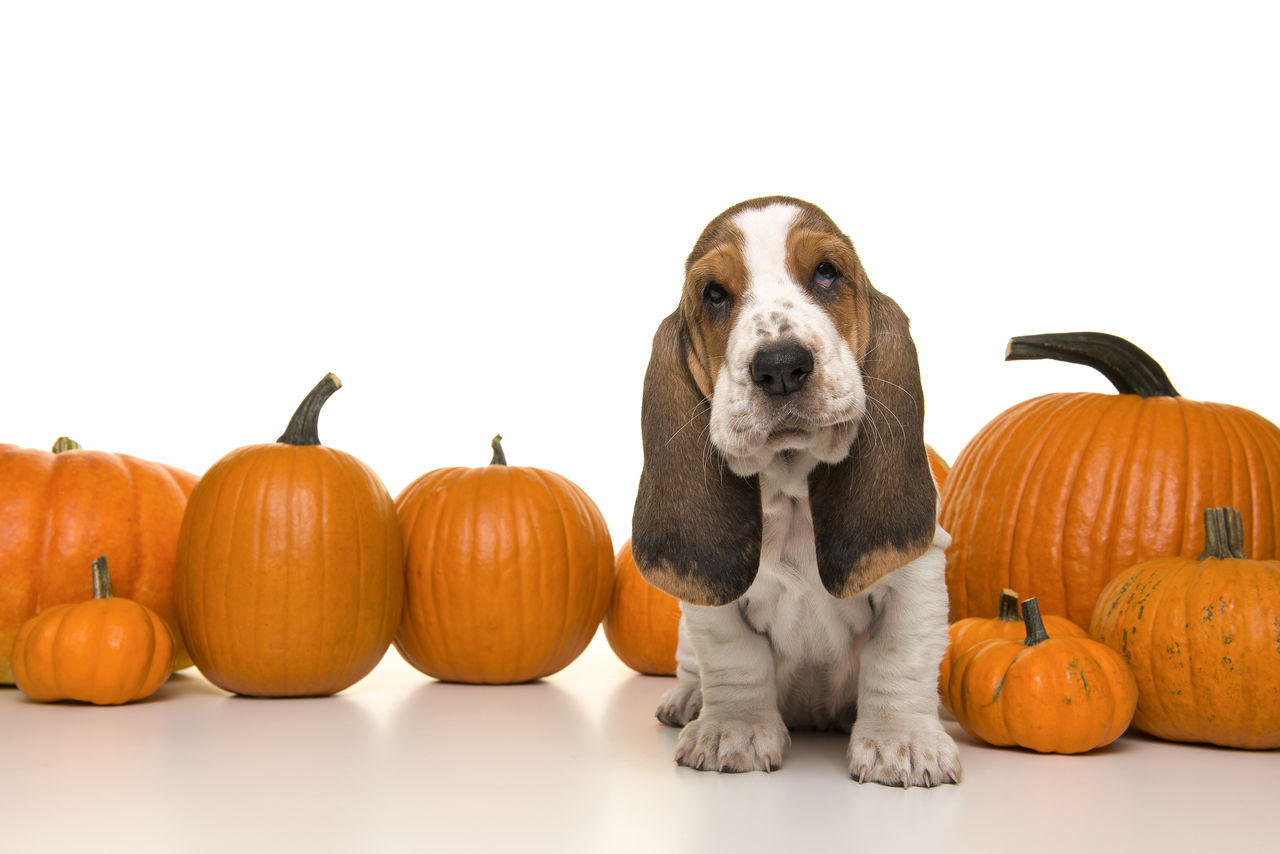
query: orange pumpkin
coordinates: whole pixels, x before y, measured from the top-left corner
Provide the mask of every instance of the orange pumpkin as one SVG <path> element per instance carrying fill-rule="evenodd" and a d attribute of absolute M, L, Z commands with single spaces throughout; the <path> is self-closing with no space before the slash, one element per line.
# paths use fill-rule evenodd
<path fill-rule="evenodd" d="M 50 452 L 0 445 L 0 592 L 0 684 L 14 683 L 10 656 L 17 630 L 32 616 L 53 606 L 87 600 L 91 595 L 91 581 L 85 569 L 103 551 L 112 556 L 118 593 L 153 609 L 172 626 L 176 625 L 173 584 L 176 544 L 182 513 L 197 476 L 180 469 L 126 455 L 86 450 L 64 436 Z M 181 634 L 177 633 L 179 667 L 190 665 Z"/>
<path fill-rule="evenodd" d="M 536 468 L 507 466 L 498 437 L 494 441 L 494 461 L 485 468 L 447 468 L 429 472 L 408 485 L 395 500 L 403 532 L 407 575 L 405 614 L 395 644 L 405 659 L 422 672 L 445 681 L 494 684 L 524 682 L 553 674 L 569 664 L 587 647 L 609 604 L 614 572 L 613 549 L 604 518 L 587 494 L 563 476 Z"/>
<path fill-rule="evenodd" d="M 177 604 L 194 662 L 207 679 L 228 691 L 255 696 L 304 696 L 332 694 L 352 685 L 372 670 L 392 643 L 404 598 L 400 534 L 391 497 L 375 472 L 351 455 L 320 445 L 316 426 L 320 408 L 341 383 L 330 373 L 306 397 L 278 442 L 242 447 L 227 454 L 210 468 L 192 493 L 182 524 L 178 547 Z"/>
<path fill-rule="evenodd" d="M 676 654 L 679 621 L 681 616 L 679 600 L 645 581 L 635 564 L 631 549 L 631 540 L 626 540 L 615 558 L 616 572 L 610 604 L 603 621 L 603 629 L 608 643 L 622 662 L 640 673 L 652 675 L 674 675 L 677 669 Z"/>
<path fill-rule="evenodd" d="M 939 685 L 944 706 L 950 709 L 948 686 L 954 661 L 972 646 L 982 641 L 994 638 L 1013 640 L 1023 640 L 1026 636 L 1026 628 L 1018 609 L 1018 594 L 1007 587 L 1001 592 L 996 618 L 970 617 L 953 622 L 949 629 L 949 645 L 941 663 Z M 1082 628 L 1064 617 L 1053 615 L 1041 615 L 1046 630 L 1052 637 L 1087 637 L 1088 633 Z"/>
<path fill-rule="evenodd" d="M 1280 428 L 1254 412 L 1229 405 L 1181 399 L 1156 362 L 1125 340 L 1092 332 L 1015 338 L 1010 342 L 1009 359 L 1054 358 L 1092 365 L 1111 379 L 1121 394 L 1050 394 L 1016 405 L 988 423 L 958 455 L 941 491 L 940 523 L 953 537 L 947 556 L 947 578 L 953 619 L 975 616 L 1007 586 L 1037 597 L 1045 613 L 1064 615 L 1080 625 L 1087 625 L 1099 594 L 1111 577 L 1145 559 L 1173 555 L 1196 557 L 1205 548 L 1200 513 L 1205 506 L 1236 506 L 1244 513 L 1251 554 L 1275 554 L 1280 541 Z"/>
<path fill-rule="evenodd" d="M 1044 753 L 1079 753 L 1107 745 L 1120 736 L 1132 720 L 1137 702 L 1138 687 L 1126 662 L 1114 649 L 1086 637 L 1051 638 L 1046 632 L 1034 598 L 1023 602 L 1024 640 L 988 639 L 971 647 L 957 658 L 949 685 L 951 708 L 964 729 L 976 738 L 997 746 L 1016 745 Z"/>
<path fill-rule="evenodd" d="M 106 557 L 99 557 L 92 565 L 93 598 L 84 602 L 54 606 L 27 621 L 17 635 L 13 649 L 13 663 L 16 686 L 32 699 L 50 702 L 70 699 L 102 705 L 118 705 L 151 696 L 167 679 L 174 669 L 176 649 L 174 637 L 166 623 L 154 611 L 132 600 L 114 597 Z"/>
<path fill-rule="evenodd" d="M 1091 635 L 1119 652 L 1132 666 L 1140 690 L 1134 727 L 1163 739 L 1254 749 L 1280 748 L 1280 560 L 1247 560 L 1242 549 L 1244 535 L 1240 513 L 1228 507 L 1205 510 L 1206 551 L 1198 560 L 1182 557 L 1159 558 L 1144 562 L 1111 580 L 1099 598 L 1090 627 Z"/>
<path fill-rule="evenodd" d="M 939 488 L 943 485 L 950 471 L 950 466 L 942 455 L 926 443 L 926 451 L 931 471 Z"/>

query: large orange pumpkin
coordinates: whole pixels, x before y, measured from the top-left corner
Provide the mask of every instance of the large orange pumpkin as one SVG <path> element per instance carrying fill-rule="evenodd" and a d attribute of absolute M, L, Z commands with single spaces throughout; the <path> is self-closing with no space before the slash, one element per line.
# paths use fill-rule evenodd
<path fill-rule="evenodd" d="M 674 675 L 677 669 L 676 652 L 678 641 L 678 627 L 681 613 L 679 600 L 647 582 L 640 574 L 632 556 L 631 541 L 626 540 L 615 559 L 616 571 L 610 604 L 603 621 L 603 629 L 609 645 L 624 664 L 641 673 L 651 675 Z"/>
<path fill-rule="evenodd" d="M 1124 659 L 1110 647 L 1086 637 L 1051 638 L 1046 632 L 1034 598 L 1022 602 L 1025 628 L 1023 640 L 992 638 L 972 646 L 956 660 L 949 686 L 950 705 L 957 719 L 970 735 L 997 746 L 1018 746 L 1044 753 L 1076 754 L 1107 745 L 1120 736 L 1130 724 L 1136 707 L 1138 691 L 1134 676 Z"/>
<path fill-rule="evenodd" d="M 408 485 L 395 500 L 404 535 L 406 570 L 406 607 L 395 645 L 407 661 L 422 672 L 445 681 L 494 684 L 524 682 L 553 674 L 568 665 L 587 647 L 609 604 L 614 570 L 613 549 L 605 521 L 597 506 L 580 488 L 559 474 L 535 468 L 507 465 L 497 437 L 494 441 L 494 460 L 487 468 L 444 468 L 427 473 Z"/>
<path fill-rule="evenodd" d="M 177 468 L 124 455 L 84 449 L 65 437 L 49 452 L 0 445 L 0 684 L 12 684 L 11 650 L 18 630 L 33 615 L 57 605 L 87 600 L 93 595 L 87 567 L 103 552 L 111 554 L 117 594 L 150 607 L 174 627 L 177 622 L 173 596 L 174 561 L 181 516 L 197 476 Z M 178 632 L 178 667 L 191 664 Z"/>
<path fill-rule="evenodd" d="M 1071 393 L 1045 395 L 1016 405 L 989 422 L 959 454 L 941 490 L 940 522 L 953 538 L 946 559 L 952 619 L 977 615 L 1007 586 L 1037 597 L 1044 612 L 1063 615 L 1086 626 L 1099 593 L 1113 576 L 1143 560 L 1168 555 L 1197 556 L 1205 549 L 1200 513 L 1205 506 L 1237 506 L 1245 516 L 1250 554 L 1275 555 L 1280 540 L 1280 427 L 1251 411 L 1230 405 L 1192 401 L 1180 397 L 1156 362 L 1125 340 L 1094 333 L 1017 337 L 1010 342 L 1009 359 L 1055 358 L 1094 366 L 1111 380 L 1121 394 Z"/>
<path fill-rule="evenodd" d="M 167 680 L 175 664 L 175 642 L 169 626 L 154 611 L 134 601 L 114 596 L 106 558 L 101 556 L 91 565 L 92 600 L 55 606 L 28 620 L 18 633 L 13 650 L 15 681 L 20 690 L 33 699 L 50 702 L 70 699 L 102 705 L 116 705 L 149 697 Z"/>
<path fill-rule="evenodd" d="M 1140 689 L 1134 727 L 1164 739 L 1253 749 L 1280 748 L 1280 560 L 1248 560 L 1241 548 L 1244 537 L 1240 514 L 1230 507 L 1205 510 L 1206 551 L 1199 559 L 1175 557 L 1148 560 L 1111 580 L 1098 599 L 1090 628 L 1091 634 L 1123 655 L 1133 668 Z"/>
<path fill-rule="evenodd" d="M 183 521 L 178 545 L 177 606 L 194 662 L 210 681 L 228 691 L 255 696 L 304 696 L 332 694 L 354 684 L 375 666 L 392 643 L 403 603 L 403 571 L 400 534 L 390 494 L 374 472 L 353 456 L 318 444 L 317 421 L 322 404 L 341 385 L 331 373 L 307 396 L 277 443 L 245 446 L 227 454 L 210 468 L 192 493 Z"/>

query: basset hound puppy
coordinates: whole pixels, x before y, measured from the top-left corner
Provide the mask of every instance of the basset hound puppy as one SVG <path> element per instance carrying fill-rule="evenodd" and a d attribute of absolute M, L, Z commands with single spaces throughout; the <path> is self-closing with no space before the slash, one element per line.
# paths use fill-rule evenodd
<path fill-rule="evenodd" d="M 776 770 L 790 742 L 788 727 L 851 730 L 847 758 L 854 779 L 905 787 L 959 782 L 961 771 L 956 748 L 937 718 L 939 664 L 948 640 L 943 554 L 950 538 L 936 523 L 937 492 L 923 442 L 923 400 L 917 360 L 906 317 L 897 304 L 872 287 L 849 238 L 817 207 L 793 198 L 773 197 L 738 203 L 708 224 L 689 256 L 680 307 L 659 325 L 644 383 L 642 414 L 644 461 L 633 518 L 633 556 L 646 579 L 682 600 L 676 686 L 666 693 L 656 714 L 663 723 L 681 727 L 675 757 L 680 765 L 719 771 Z"/>

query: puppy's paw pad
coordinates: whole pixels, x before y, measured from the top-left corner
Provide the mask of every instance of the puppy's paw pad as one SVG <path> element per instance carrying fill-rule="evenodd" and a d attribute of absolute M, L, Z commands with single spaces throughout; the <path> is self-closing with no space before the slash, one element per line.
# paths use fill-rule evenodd
<path fill-rule="evenodd" d="M 664 694 L 656 711 L 656 716 L 661 723 L 671 726 L 681 727 L 698 717 L 702 706 L 702 696 L 700 686 L 695 682 L 681 682 Z"/>
<path fill-rule="evenodd" d="M 912 786 L 928 787 L 961 782 L 961 769 L 958 753 L 953 741 L 944 731 L 908 732 L 863 730 L 855 725 L 848 749 L 850 777 L 859 782 L 875 782 L 890 786 L 908 788 Z"/>
<path fill-rule="evenodd" d="M 781 767 L 784 755 L 790 744 L 790 737 L 780 717 L 756 721 L 704 717 L 690 722 L 680 733 L 675 758 L 678 764 L 700 770 L 711 770 L 732 773 L 751 771 L 774 771 Z"/>

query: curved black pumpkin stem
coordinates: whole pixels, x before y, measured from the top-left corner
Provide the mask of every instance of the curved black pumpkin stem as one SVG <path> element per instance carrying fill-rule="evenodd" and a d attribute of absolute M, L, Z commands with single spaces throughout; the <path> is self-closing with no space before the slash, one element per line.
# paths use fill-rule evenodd
<path fill-rule="evenodd" d="M 293 445 L 321 445 L 318 435 L 318 418 L 322 407 L 327 400 L 341 385 L 341 381 L 332 373 L 328 373 L 306 396 L 293 415 L 284 433 L 277 439 L 277 443 L 285 443 Z"/>
<path fill-rule="evenodd" d="M 1180 396 L 1159 364 L 1144 351 L 1121 337 L 1099 332 L 1074 332 L 1019 336 L 1010 339 L 1006 352 L 1006 361 L 1041 359 L 1049 359 L 1085 365 L 1102 373 L 1121 394 L 1137 394 L 1144 398 L 1156 396 L 1173 397 Z"/>

